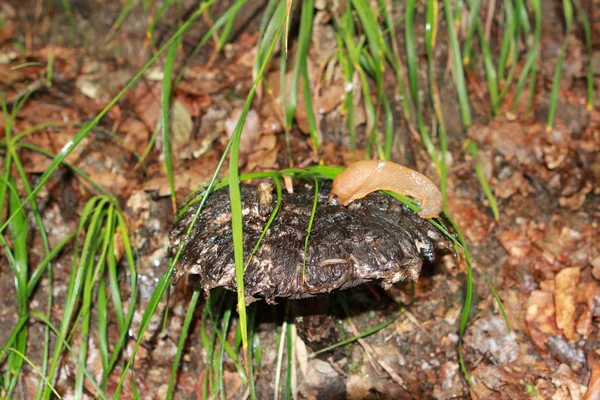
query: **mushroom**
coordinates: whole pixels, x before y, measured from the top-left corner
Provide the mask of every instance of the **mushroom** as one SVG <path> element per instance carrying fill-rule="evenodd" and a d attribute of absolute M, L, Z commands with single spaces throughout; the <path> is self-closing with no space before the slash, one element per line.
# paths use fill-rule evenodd
<path fill-rule="evenodd" d="M 330 181 L 319 184 L 318 202 L 306 250 L 305 241 L 315 194 L 314 187 L 308 184 L 297 185 L 293 194 L 283 192 L 278 213 L 256 252 L 246 266 L 244 277 L 247 304 L 262 297 L 272 304 L 278 298 L 305 298 L 339 289 L 346 289 L 368 281 L 379 280 L 385 289 L 396 282 L 407 279 L 417 280 L 424 260 L 433 260 L 437 250 L 451 248 L 451 241 L 431 224 L 417 215 L 391 196 L 375 193 L 349 207 L 329 203 L 327 196 L 331 188 Z M 177 275 L 198 274 L 201 287 L 206 291 L 216 287 L 223 287 L 230 290 L 236 290 L 234 256 L 228 187 L 212 192 L 189 236 L 185 241 L 177 267 Z M 278 196 L 267 196 L 253 186 L 241 185 L 244 232 L 244 253 L 247 261 L 262 232 L 265 222 L 265 209 L 273 210 Z M 171 253 L 175 254 L 184 239 L 199 202 L 191 204 L 175 224 L 170 234 Z M 270 200 L 271 208 L 263 203 Z"/>
<path fill-rule="evenodd" d="M 443 209 L 443 197 L 436 185 L 426 176 L 418 172 L 398 164 L 389 161 L 373 160 L 365 160 L 354 163 L 335 177 L 329 200 L 333 202 L 338 201 L 345 206 L 354 201 L 362 198 L 373 192 L 381 190 L 388 190 L 401 195 L 410 196 L 420 201 L 420 210 L 419 215 L 424 218 L 431 218 L 438 217 Z"/>

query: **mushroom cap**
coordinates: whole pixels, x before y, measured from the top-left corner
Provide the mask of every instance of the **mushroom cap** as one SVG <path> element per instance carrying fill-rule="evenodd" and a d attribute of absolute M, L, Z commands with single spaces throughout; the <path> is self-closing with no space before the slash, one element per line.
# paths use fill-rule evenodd
<path fill-rule="evenodd" d="M 330 204 L 328 198 L 332 183 L 328 181 L 319 185 L 319 198 L 305 254 L 305 241 L 315 194 L 314 187 L 308 184 L 297 185 L 293 194 L 284 192 L 278 214 L 246 268 L 244 279 L 247 303 L 263 298 L 274 303 L 276 298 L 302 298 L 330 292 L 337 289 L 346 289 L 368 281 L 379 280 L 384 287 L 405 279 L 417 280 L 424 260 L 432 261 L 437 250 L 452 249 L 451 241 L 432 225 L 391 196 L 373 193 L 347 207 Z M 231 223 L 231 212 L 228 188 L 226 187 L 210 194 L 197 221 L 184 245 L 177 267 L 177 276 L 187 273 L 199 275 L 201 287 L 207 291 L 217 286 L 236 291 L 235 270 Z M 277 201 L 277 195 L 266 196 L 254 186 L 241 185 L 244 236 L 243 240 L 246 263 Z M 191 205 L 176 222 L 170 234 L 171 254 L 175 255 L 186 233 L 200 202 Z"/>

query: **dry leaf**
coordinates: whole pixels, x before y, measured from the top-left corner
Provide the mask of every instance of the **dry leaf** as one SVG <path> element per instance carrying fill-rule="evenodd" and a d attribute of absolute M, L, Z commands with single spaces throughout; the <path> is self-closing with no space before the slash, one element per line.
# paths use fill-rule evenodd
<path fill-rule="evenodd" d="M 171 144 L 173 149 L 172 156 L 179 159 L 182 153 L 181 150 L 190 144 L 191 137 L 193 126 L 192 117 L 186 108 L 179 100 L 175 100 L 172 105 L 171 110 L 171 117 L 170 126 L 171 132 L 170 136 Z"/>
<path fill-rule="evenodd" d="M 248 154 L 253 150 L 258 137 L 261 131 L 261 125 L 259 116 L 252 108 L 248 113 L 241 133 L 239 149 L 241 153 Z M 229 137 L 232 137 L 234 129 L 236 128 L 239 119 L 242 113 L 242 108 L 235 110 L 225 122 L 225 128 Z"/>
<path fill-rule="evenodd" d="M 592 367 L 591 377 L 587 391 L 584 396 L 582 400 L 600 400 L 600 363 Z"/>
<path fill-rule="evenodd" d="M 348 400 L 361 400 L 367 398 L 372 388 L 372 385 L 369 379 L 365 376 L 361 374 L 362 375 L 352 375 L 347 379 L 346 384 L 346 392 Z"/>
<path fill-rule="evenodd" d="M 532 292 L 528 300 L 526 316 L 526 320 L 529 332 L 534 343 L 541 354 L 545 356 L 547 353 L 546 340 L 547 342 L 547 335 L 559 335 L 560 332 L 556 326 L 554 300 L 552 293 L 537 290 Z"/>
<path fill-rule="evenodd" d="M 554 298 L 556 310 L 556 321 L 557 327 L 563 331 L 565 337 L 571 341 L 574 339 L 575 327 L 575 291 L 579 282 L 581 273 L 579 267 L 572 267 L 561 270 L 555 277 L 555 283 Z"/>

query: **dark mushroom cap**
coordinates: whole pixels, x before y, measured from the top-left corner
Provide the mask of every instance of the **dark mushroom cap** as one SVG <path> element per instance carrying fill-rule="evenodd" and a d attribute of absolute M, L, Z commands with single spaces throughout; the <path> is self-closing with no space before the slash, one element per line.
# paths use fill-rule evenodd
<path fill-rule="evenodd" d="M 331 182 L 320 184 L 319 198 L 306 251 L 305 273 L 303 274 L 305 240 L 314 199 L 314 187 L 307 184 L 298 185 L 292 195 L 284 191 L 280 210 L 245 271 L 245 290 L 247 303 L 263 297 L 271 303 L 278 297 L 300 298 L 352 287 L 368 281 L 379 280 L 384 287 L 405 279 L 417 280 L 424 259 L 432 261 L 437 249 L 451 249 L 451 241 L 427 221 L 390 196 L 374 193 L 346 207 L 327 203 Z M 182 251 L 177 268 L 178 276 L 185 273 L 198 274 L 204 291 L 220 286 L 236 291 L 229 195 L 227 186 L 210 195 Z M 244 249 L 246 262 L 275 206 L 277 198 L 275 193 L 265 196 L 264 185 L 258 191 L 255 186 L 241 185 L 244 234 Z M 170 234 L 171 254 L 175 254 L 188 229 L 199 204 L 195 202 L 176 222 Z"/>

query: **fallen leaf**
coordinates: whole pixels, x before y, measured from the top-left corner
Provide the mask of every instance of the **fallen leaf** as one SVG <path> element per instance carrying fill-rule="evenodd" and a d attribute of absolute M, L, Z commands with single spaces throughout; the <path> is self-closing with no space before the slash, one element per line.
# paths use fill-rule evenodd
<path fill-rule="evenodd" d="M 588 388 L 582 400 L 600 400 L 600 364 L 592 366 L 591 376 Z"/>
<path fill-rule="evenodd" d="M 555 283 L 554 298 L 556 310 L 556 324 L 558 328 L 562 330 L 566 338 L 571 341 L 574 339 L 575 327 L 575 291 L 579 282 L 581 272 L 578 267 L 570 267 L 562 270 L 555 275 Z"/>
<path fill-rule="evenodd" d="M 256 111 L 251 109 L 248 113 L 241 133 L 239 149 L 241 153 L 249 154 L 253 150 L 258 137 L 261 131 L 261 126 L 260 119 Z M 242 108 L 235 110 L 225 122 L 225 128 L 229 137 L 232 137 L 234 129 L 236 128 L 239 119 L 242 113 Z"/>
<path fill-rule="evenodd" d="M 571 369 L 565 364 L 561 364 L 557 370 L 552 376 L 552 382 L 557 388 L 555 395 L 551 398 L 558 400 L 581 400 L 585 387 L 577 382 L 577 378 Z"/>
<path fill-rule="evenodd" d="M 367 398 L 372 387 L 371 383 L 367 377 L 361 374 L 362 375 L 352 375 L 347 379 L 346 384 L 346 394 L 348 400 L 361 400 Z"/>
<path fill-rule="evenodd" d="M 182 149 L 189 145 L 191 138 L 193 126 L 192 117 L 184 105 L 176 99 L 171 106 L 171 118 L 170 125 L 171 131 L 170 138 L 173 150 L 172 154 L 176 159 L 181 159 Z"/>
<path fill-rule="evenodd" d="M 530 335 L 539 352 L 544 356 L 548 353 L 546 346 L 547 335 L 561 335 L 556 325 L 554 299 L 552 293 L 538 290 L 534 290 L 530 295 L 527 306 L 526 319 L 527 324 Z"/>

